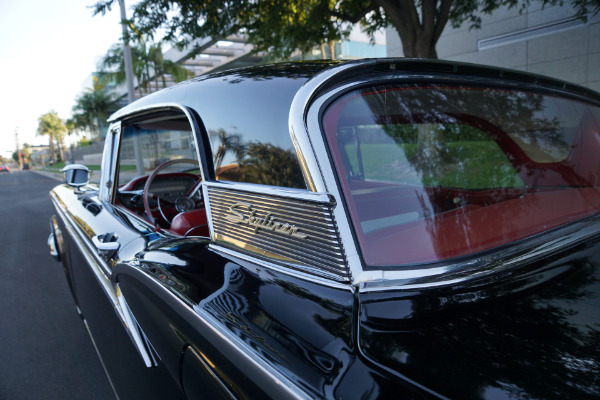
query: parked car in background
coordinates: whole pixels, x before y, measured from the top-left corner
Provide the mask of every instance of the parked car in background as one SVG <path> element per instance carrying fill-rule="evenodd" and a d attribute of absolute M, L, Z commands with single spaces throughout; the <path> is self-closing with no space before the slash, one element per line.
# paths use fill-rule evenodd
<path fill-rule="evenodd" d="M 400 59 L 375 59 L 342 63 L 320 62 L 259 66 L 203 76 L 147 96 L 123 108 L 110 118 L 99 185 L 90 185 L 88 168 L 71 164 L 64 169 L 66 182 L 50 192 L 57 213 L 51 219 L 50 252 L 61 261 L 75 301 L 118 397 L 148 399 L 250 398 L 297 399 L 445 398 L 468 399 L 577 399 L 600 397 L 600 94 L 585 88 L 528 73 L 450 62 Z"/>
<path fill-rule="evenodd" d="M 4 164 L 0 164 L 0 172 L 10 172 L 10 169 L 8 165 Z"/>

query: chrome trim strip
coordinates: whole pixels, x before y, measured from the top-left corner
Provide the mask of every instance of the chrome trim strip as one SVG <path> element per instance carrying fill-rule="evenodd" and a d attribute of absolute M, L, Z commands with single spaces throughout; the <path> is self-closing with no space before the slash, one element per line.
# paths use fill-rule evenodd
<path fill-rule="evenodd" d="M 304 272 L 299 270 L 291 269 L 284 266 L 273 263 L 267 260 L 260 260 L 260 266 L 277 272 L 327 287 L 344 290 L 353 291 L 354 287 L 349 285 L 346 283 L 340 283 L 332 279 L 319 276 L 313 273 Z M 228 247 L 225 247 L 217 243 L 210 243 L 209 248 L 219 254 L 226 255 L 251 264 L 257 264 L 257 258 Z M 252 268 L 253 273 L 257 271 Z"/>
<path fill-rule="evenodd" d="M 146 351 L 140 351 L 140 355 L 142 356 L 144 363 L 147 368 L 157 366 L 156 360 L 152 356 L 151 352 L 146 348 L 146 343 L 144 339 L 145 335 L 141 334 L 141 329 L 137 323 L 121 291 L 118 283 L 115 285 L 116 289 L 116 294 L 123 313 L 124 319 L 127 326 L 128 327 L 135 345 L 139 349 L 146 349 Z"/>
<path fill-rule="evenodd" d="M 145 361 L 148 359 L 154 359 L 143 344 L 136 340 L 136 336 L 140 335 L 138 324 L 133 325 L 128 323 L 127 318 L 110 279 L 111 271 L 90 243 L 85 239 L 85 235 L 75 223 L 70 216 L 66 214 L 55 198 L 55 194 L 51 194 L 51 198 L 59 215 L 71 237 L 79 249 L 93 273 L 112 305 L 124 326 L 124 327 L 147 367 L 152 367 Z"/>
<path fill-rule="evenodd" d="M 107 131 L 107 135 L 105 139 L 104 153 L 103 154 L 100 174 L 99 191 L 99 200 L 109 202 L 110 204 L 112 194 L 116 186 L 114 172 L 116 169 L 117 157 L 114 153 L 120 144 L 121 132 L 121 125 L 119 121 L 110 125 Z"/>
<path fill-rule="evenodd" d="M 348 63 L 332 67 L 321 72 L 306 82 L 297 92 L 291 104 L 289 116 L 289 129 L 293 145 L 299 158 L 301 167 L 311 191 L 316 192 L 331 192 L 333 188 L 329 178 L 323 175 L 323 169 L 319 160 L 329 160 L 328 153 L 323 154 L 316 146 L 324 141 L 320 133 L 320 129 L 315 132 L 307 125 L 307 121 L 312 121 L 307 115 L 313 99 L 320 88 L 341 73 L 375 64 L 373 59 L 352 63 Z M 331 97 L 328 93 L 327 98 Z M 318 118 L 313 120 L 318 121 Z"/>
<path fill-rule="evenodd" d="M 138 115 L 142 116 L 143 114 L 162 111 L 167 111 L 170 109 L 177 109 L 183 111 L 182 106 L 176 103 L 160 103 L 141 106 L 137 106 L 135 103 L 131 103 L 131 104 L 122 108 L 114 113 L 108 118 L 107 122 L 111 123 Z"/>
<path fill-rule="evenodd" d="M 534 238 L 525 238 L 532 244 L 517 253 L 518 247 L 514 247 L 512 252 L 508 251 L 502 256 L 498 257 L 497 252 L 490 255 L 477 258 L 467 262 L 456 262 L 443 266 L 402 271 L 383 271 L 383 277 L 380 281 L 362 282 L 359 288 L 359 292 L 378 292 L 392 290 L 409 290 L 440 287 L 469 281 L 516 268 L 523 263 L 561 251 L 590 239 L 598 235 L 598 223 L 600 223 L 600 213 L 584 221 L 576 222 L 569 228 L 560 229 L 555 238 L 551 240 L 545 235 Z M 565 229 L 570 229 L 569 233 L 561 233 Z"/>
<path fill-rule="evenodd" d="M 330 195 L 324 192 L 312 192 L 301 189 L 297 189 L 273 186 L 267 185 L 236 182 L 216 181 L 218 182 L 211 181 L 204 183 L 208 187 L 212 187 L 222 189 L 226 189 L 252 193 L 257 194 L 274 196 L 291 199 L 319 203 L 331 203 L 333 199 Z"/>

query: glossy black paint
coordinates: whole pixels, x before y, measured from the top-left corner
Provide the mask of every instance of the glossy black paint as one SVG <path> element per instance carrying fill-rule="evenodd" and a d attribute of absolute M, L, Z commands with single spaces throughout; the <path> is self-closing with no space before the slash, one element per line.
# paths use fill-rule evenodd
<path fill-rule="evenodd" d="M 130 339 L 123 328 L 123 324 L 97 278 L 89 266 L 89 262 L 81 252 L 71 235 L 64 234 L 65 244 L 65 264 L 69 273 L 68 277 L 72 287 L 74 298 L 93 340 L 106 372 L 113 388 L 120 398 L 174 398 L 186 398 L 174 381 L 164 379 L 166 372 L 164 366 L 160 364 L 155 368 L 149 369 L 144 367 L 142 360 L 133 347 Z M 86 202 L 81 197 L 72 204 L 73 216 L 77 216 L 77 211 L 81 212 L 80 217 L 86 219 L 93 226 L 94 222 L 110 220 L 102 212 L 97 214 L 82 207 Z M 64 223 L 59 217 L 59 222 L 62 232 L 69 232 Z M 125 232 L 122 228 L 119 232 Z"/>
<path fill-rule="evenodd" d="M 597 237 L 567 251 L 549 256 L 505 276 L 486 281 L 436 290 L 422 290 L 362 296 L 360 308 L 360 347 L 368 358 L 396 373 L 410 378 L 449 398 L 477 399 L 524 398 L 547 399 L 576 398 L 597 398 L 600 394 L 600 352 L 598 346 L 600 335 L 600 248 Z"/>
<path fill-rule="evenodd" d="M 229 136 L 239 136 L 242 143 L 268 145 L 286 152 L 293 152 L 293 146 L 289 133 L 289 109 L 295 94 L 306 81 L 316 74 L 334 63 L 328 62 L 308 62 L 306 63 L 286 63 L 229 71 L 202 76 L 179 84 L 166 90 L 153 93 L 140 99 L 133 104 L 124 108 L 111 117 L 114 121 L 135 109 L 161 104 L 176 104 L 187 107 L 197 116 L 203 136 L 199 141 L 206 149 L 210 149 L 209 137 L 220 132 Z M 208 179 L 214 179 L 215 167 L 212 162 L 216 156 L 219 146 L 212 146 L 212 157 L 207 157 L 205 171 Z M 305 187 L 298 168 L 299 182 L 293 187 Z M 253 182 L 275 184 L 275 182 Z"/>
<path fill-rule="evenodd" d="M 212 246 L 209 238 L 177 238 L 155 230 L 109 203 L 98 200 L 96 191 L 81 192 L 59 185 L 51 194 L 57 208 L 58 221 L 65 238 L 64 265 L 75 299 L 87 324 L 111 381 L 120 398 L 164 399 L 169 398 L 295 398 L 425 398 L 524 398 L 541 399 L 598 398 L 600 394 L 600 236 L 500 273 L 443 287 L 417 287 L 400 291 L 360 292 L 358 287 L 326 286 L 276 270 L 256 259 L 239 257 Z M 255 99 L 275 96 L 278 107 L 288 108 L 295 91 L 326 63 L 240 71 L 230 75 L 214 75 L 201 96 L 190 94 L 193 81 L 142 99 L 136 106 L 166 103 L 181 104 L 196 111 L 206 131 L 235 125 L 242 132 L 256 132 L 249 120 L 270 121 L 271 130 L 287 129 L 287 114 L 257 107 Z M 122 293 L 133 316 L 151 345 L 149 350 L 157 366 L 145 367 L 111 298 L 102 286 L 108 284 Z M 117 234 L 120 249 L 100 274 L 89 266 L 92 259 L 101 264 L 90 244 L 92 237 L 109 232 Z M 219 101 L 233 101 L 239 109 L 247 107 L 247 114 L 227 115 L 218 107 Z"/>

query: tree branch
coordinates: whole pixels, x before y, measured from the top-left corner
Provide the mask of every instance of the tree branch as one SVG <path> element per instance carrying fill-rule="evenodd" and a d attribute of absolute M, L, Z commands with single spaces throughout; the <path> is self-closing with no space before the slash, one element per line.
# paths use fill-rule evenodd
<path fill-rule="evenodd" d="M 341 20 L 347 21 L 353 24 L 357 23 L 365 16 L 370 12 L 375 11 L 379 6 L 374 3 L 376 2 L 371 2 L 368 6 L 356 13 L 352 15 L 335 11 L 331 11 L 331 15 Z"/>
<path fill-rule="evenodd" d="M 440 8 L 438 12 L 437 11 L 437 16 L 433 38 L 434 42 L 437 42 L 441 35 L 447 23 L 449 18 L 449 14 L 451 6 L 452 6 L 453 0 L 442 0 Z"/>

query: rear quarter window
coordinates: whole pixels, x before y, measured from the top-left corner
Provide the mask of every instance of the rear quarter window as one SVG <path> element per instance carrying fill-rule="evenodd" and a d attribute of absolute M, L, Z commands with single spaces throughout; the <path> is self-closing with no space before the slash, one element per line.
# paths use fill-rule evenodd
<path fill-rule="evenodd" d="M 460 257 L 501 246 L 596 213 L 600 210 L 600 192 L 599 188 L 600 158 L 599 110 L 596 106 L 565 98 L 526 91 L 463 86 L 381 86 L 361 89 L 346 94 L 329 106 L 323 115 L 322 124 L 365 261 L 370 266 L 382 266 L 427 263 Z"/>

